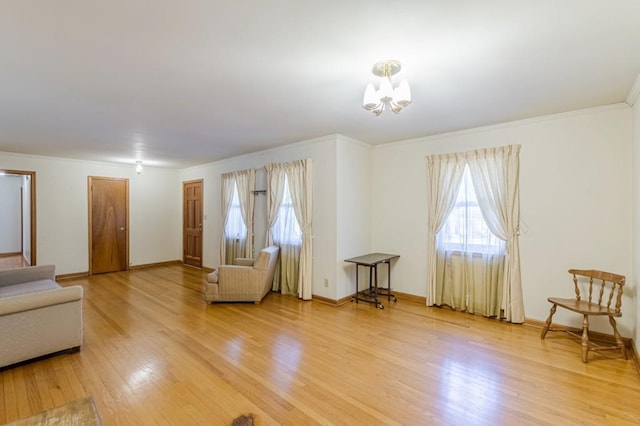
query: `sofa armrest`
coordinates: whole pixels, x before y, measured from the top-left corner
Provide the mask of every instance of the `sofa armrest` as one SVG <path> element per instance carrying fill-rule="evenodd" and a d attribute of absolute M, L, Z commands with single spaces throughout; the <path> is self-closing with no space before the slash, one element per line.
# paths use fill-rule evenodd
<path fill-rule="evenodd" d="M 21 283 L 47 279 L 51 280 L 55 280 L 55 265 L 40 265 L 38 266 L 34 266 L 0 271 L 0 286 L 12 285 Z"/>
<path fill-rule="evenodd" d="M 253 266 L 255 261 L 255 259 L 247 258 L 236 258 L 233 263 L 234 265 L 243 266 Z"/>
<path fill-rule="evenodd" d="M 56 289 L 0 298 L 0 316 L 36 309 L 48 306 L 56 305 L 75 301 L 82 300 L 84 287 L 77 285 L 75 286 L 64 287 Z"/>

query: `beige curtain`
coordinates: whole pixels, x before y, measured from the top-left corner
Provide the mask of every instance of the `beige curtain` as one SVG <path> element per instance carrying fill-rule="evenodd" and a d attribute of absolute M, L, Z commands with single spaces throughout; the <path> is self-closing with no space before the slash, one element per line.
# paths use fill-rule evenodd
<path fill-rule="evenodd" d="M 312 159 L 306 159 L 287 164 L 287 169 L 288 181 L 296 218 L 300 226 L 302 233 L 302 244 L 300 252 L 298 283 L 298 296 L 304 300 L 310 300 L 312 296 L 312 188 L 312 179 L 313 173 L 312 168 L 313 164 Z"/>
<path fill-rule="evenodd" d="M 282 164 L 271 164 L 267 165 L 268 195 L 268 221 L 269 225 L 268 244 L 277 244 L 280 248 L 280 258 L 274 279 L 273 290 L 286 294 L 296 294 L 304 300 L 310 300 L 312 295 L 312 179 L 313 171 L 311 158 Z M 283 241 L 279 241 L 273 232 L 284 196 L 285 179 L 288 182 L 291 200 L 296 219 L 301 231 L 301 245 L 296 245 Z"/>
<path fill-rule="evenodd" d="M 521 282 L 519 243 L 519 224 L 520 220 L 519 197 L 519 157 L 520 145 L 509 146 L 473 151 L 467 154 L 469 168 L 479 205 L 486 223 L 493 234 L 506 242 L 501 304 L 506 320 L 515 323 L 524 323 L 524 309 Z"/>
<path fill-rule="evenodd" d="M 255 186 L 255 169 L 247 169 L 223 174 L 222 177 L 222 203 L 223 227 L 220 248 L 220 252 L 221 264 L 232 264 L 235 258 L 240 257 L 253 258 L 253 223 L 254 199 L 252 191 Z M 236 235 L 227 235 L 227 225 L 230 218 L 229 214 L 232 204 L 234 189 L 238 191 L 238 198 L 242 220 L 246 229 L 246 233 L 238 238 Z"/>
<path fill-rule="evenodd" d="M 437 260 L 436 241 L 436 236 L 453 208 L 463 175 L 465 163 L 464 158 L 459 154 L 430 155 L 425 158 L 427 171 L 427 203 L 428 207 L 427 218 L 427 306 L 436 305 L 436 264 Z"/>
<path fill-rule="evenodd" d="M 283 200 L 286 173 L 284 167 L 279 164 L 273 163 L 266 165 L 268 186 L 267 209 L 267 220 L 268 224 L 267 241 L 267 245 L 271 245 L 275 244 L 272 231 L 271 231 L 278 218 L 278 213 Z M 280 291 L 280 260 L 276 267 L 272 288 L 273 291 Z M 280 258 L 290 255 L 284 253 L 285 249 L 281 247 Z"/>
<path fill-rule="evenodd" d="M 228 237 L 226 234 L 226 226 L 229 215 L 229 212 L 232 200 L 235 183 L 235 179 L 233 173 L 226 173 L 221 175 L 222 181 L 221 206 L 222 222 L 223 227 L 220 245 L 220 264 L 228 264 L 227 259 Z"/>
<path fill-rule="evenodd" d="M 235 178 L 243 221 L 247 230 L 247 235 L 245 239 L 244 253 L 240 257 L 253 258 L 254 256 L 253 250 L 254 236 L 254 196 L 253 191 L 255 187 L 256 175 L 255 169 L 248 169 L 239 171 L 233 173 Z"/>
<path fill-rule="evenodd" d="M 501 253 L 497 254 L 442 250 L 438 249 L 436 270 L 437 278 L 437 285 L 436 298 L 434 304 L 439 306 L 444 305 L 474 314 L 498 318 L 502 316 L 502 303 L 503 276 L 505 260 L 505 255 Z"/>
<path fill-rule="evenodd" d="M 445 304 L 471 312 L 505 319 L 518 324 L 524 321 L 524 307 L 522 297 L 518 239 L 519 219 L 519 145 L 473 151 L 462 153 L 430 156 L 426 158 L 427 163 L 428 211 L 428 305 Z M 474 189 L 482 215 L 491 232 L 506 243 L 504 254 L 490 253 L 472 253 L 440 251 L 436 249 L 436 236 L 450 212 L 456 197 L 465 163 L 469 166 Z M 432 196 L 439 191 L 451 191 L 450 196 Z M 482 286 L 471 286 L 472 281 L 483 282 Z"/>

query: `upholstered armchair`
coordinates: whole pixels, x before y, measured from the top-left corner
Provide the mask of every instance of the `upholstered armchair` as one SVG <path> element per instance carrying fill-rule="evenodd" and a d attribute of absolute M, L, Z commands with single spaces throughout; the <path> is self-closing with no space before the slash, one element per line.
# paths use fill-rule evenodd
<path fill-rule="evenodd" d="M 206 302 L 250 302 L 259 303 L 270 290 L 272 286 L 274 274 L 280 248 L 275 245 L 262 249 L 256 259 L 236 258 L 233 265 L 222 265 L 208 275 L 204 288 Z"/>

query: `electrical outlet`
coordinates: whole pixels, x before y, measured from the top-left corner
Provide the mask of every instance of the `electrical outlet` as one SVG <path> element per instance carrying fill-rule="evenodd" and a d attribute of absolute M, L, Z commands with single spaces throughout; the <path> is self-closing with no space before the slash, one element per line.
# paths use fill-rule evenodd
<path fill-rule="evenodd" d="M 326 277 L 324 280 L 324 287 L 328 287 L 329 285 L 328 279 Z"/>

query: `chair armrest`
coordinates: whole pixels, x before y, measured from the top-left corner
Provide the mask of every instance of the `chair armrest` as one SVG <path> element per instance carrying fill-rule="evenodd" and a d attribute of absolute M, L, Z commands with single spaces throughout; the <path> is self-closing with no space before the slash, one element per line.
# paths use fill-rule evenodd
<path fill-rule="evenodd" d="M 234 261 L 234 265 L 245 266 L 253 266 L 255 261 L 255 259 L 245 258 L 236 258 Z"/>
<path fill-rule="evenodd" d="M 40 265 L 29 267 L 19 268 L 0 271 L 0 286 L 4 286 L 40 280 L 55 280 L 55 265 Z"/>
<path fill-rule="evenodd" d="M 56 289 L 0 298 L 0 316 L 7 315 L 19 312 L 76 301 L 82 300 L 83 294 L 83 286 L 75 285 Z"/>

